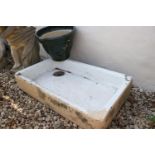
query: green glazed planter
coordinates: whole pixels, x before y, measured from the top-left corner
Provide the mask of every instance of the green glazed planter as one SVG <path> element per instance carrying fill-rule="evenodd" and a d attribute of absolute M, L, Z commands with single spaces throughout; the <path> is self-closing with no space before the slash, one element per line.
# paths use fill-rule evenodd
<path fill-rule="evenodd" d="M 73 39 L 75 31 L 75 27 L 71 26 L 47 26 L 49 27 L 45 27 L 37 31 L 36 36 L 40 42 L 43 46 L 47 53 L 51 56 L 53 60 L 58 61 L 63 61 L 69 58 L 70 56 L 70 52 L 72 47 Z M 41 38 L 42 35 L 48 32 L 59 30 L 65 30 L 63 29 L 70 30 L 72 31 L 64 35 L 58 37 L 50 38 L 44 38 L 46 39 Z"/>

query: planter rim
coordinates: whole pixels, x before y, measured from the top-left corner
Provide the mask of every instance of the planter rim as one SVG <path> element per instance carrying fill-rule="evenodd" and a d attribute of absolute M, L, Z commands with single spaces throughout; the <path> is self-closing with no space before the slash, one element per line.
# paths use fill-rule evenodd
<path fill-rule="evenodd" d="M 38 30 L 35 35 L 36 35 L 36 37 L 40 40 L 38 41 L 42 41 L 40 42 L 47 40 L 45 41 L 49 41 L 59 39 L 69 35 L 73 34 L 75 30 L 75 27 L 73 26 L 47 26 L 45 27 L 44 27 Z M 63 30 L 64 29 L 69 29 L 72 31 L 68 33 L 60 36 L 51 38 L 47 38 L 41 39 L 41 36 L 45 33 L 54 31 L 59 30 Z M 53 31 L 52 29 L 53 27 Z"/>

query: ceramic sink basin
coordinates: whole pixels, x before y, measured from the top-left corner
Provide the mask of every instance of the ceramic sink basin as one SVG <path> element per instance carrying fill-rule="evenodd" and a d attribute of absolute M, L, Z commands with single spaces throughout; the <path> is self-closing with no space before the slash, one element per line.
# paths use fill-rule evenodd
<path fill-rule="evenodd" d="M 52 109 L 68 119 L 72 121 L 78 125 L 82 128 L 107 128 L 110 124 L 112 120 L 115 116 L 126 99 L 130 91 L 131 82 L 132 80 L 130 76 L 112 71 L 102 68 L 86 64 L 72 60 L 67 60 L 62 62 L 58 62 L 48 59 L 39 63 L 20 71 L 16 73 L 16 80 L 20 88 L 27 93 L 41 102 L 50 105 Z"/>

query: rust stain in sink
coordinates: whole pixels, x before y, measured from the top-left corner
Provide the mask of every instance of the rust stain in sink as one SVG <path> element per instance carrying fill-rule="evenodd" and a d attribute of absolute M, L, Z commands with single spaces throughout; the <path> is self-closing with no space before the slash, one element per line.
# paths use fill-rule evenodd
<path fill-rule="evenodd" d="M 53 69 L 56 70 L 63 71 L 69 73 L 73 73 L 70 71 L 58 68 Z"/>
<path fill-rule="evenodd" d="M 58 76 L 56 77 L 61 76 L 62 76 L 66 73 L 62 71 L 55 71 L 53 74 L 53 76 Z"/>

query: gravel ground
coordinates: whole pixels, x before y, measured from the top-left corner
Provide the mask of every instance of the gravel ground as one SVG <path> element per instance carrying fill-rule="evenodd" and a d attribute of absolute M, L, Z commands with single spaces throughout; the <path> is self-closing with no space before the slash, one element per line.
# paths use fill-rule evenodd
<path fill-rule="evenodd" d="M 130 94 L 127 100 L 120 110 L 116 117 L 115 118 L 112 122 L 110 128 L 114 128 L 139 129 L 146 129 L 155 128 L 155 92 L 148 92 L 143 90 L 136 87 L 132 87 Z"/>
<path fill-rule="evenodd" d="M 66 119 L 55 112 L 49 108 L 49 106 L 43 104 L 32 98 L 26 94 L 21 90 L 17 87 L 14 77 L 14 73 L 10 71 L 12 64 L 10 59 L 8 66 L 0 72 L 0 128 L 21 128 L 44 129 L 42 128 L 49 129 L 75 129 L 79 128 L 77 125 Z M 111 126 L 108 128 L 155 128 L 155 121 L 152 119 L 155 114 L 155 92 L 147 92 L 139 88 L 133 87 L 129 96 L 125 103 L 122 107 L 120 111 L 112 122 Z"/>

